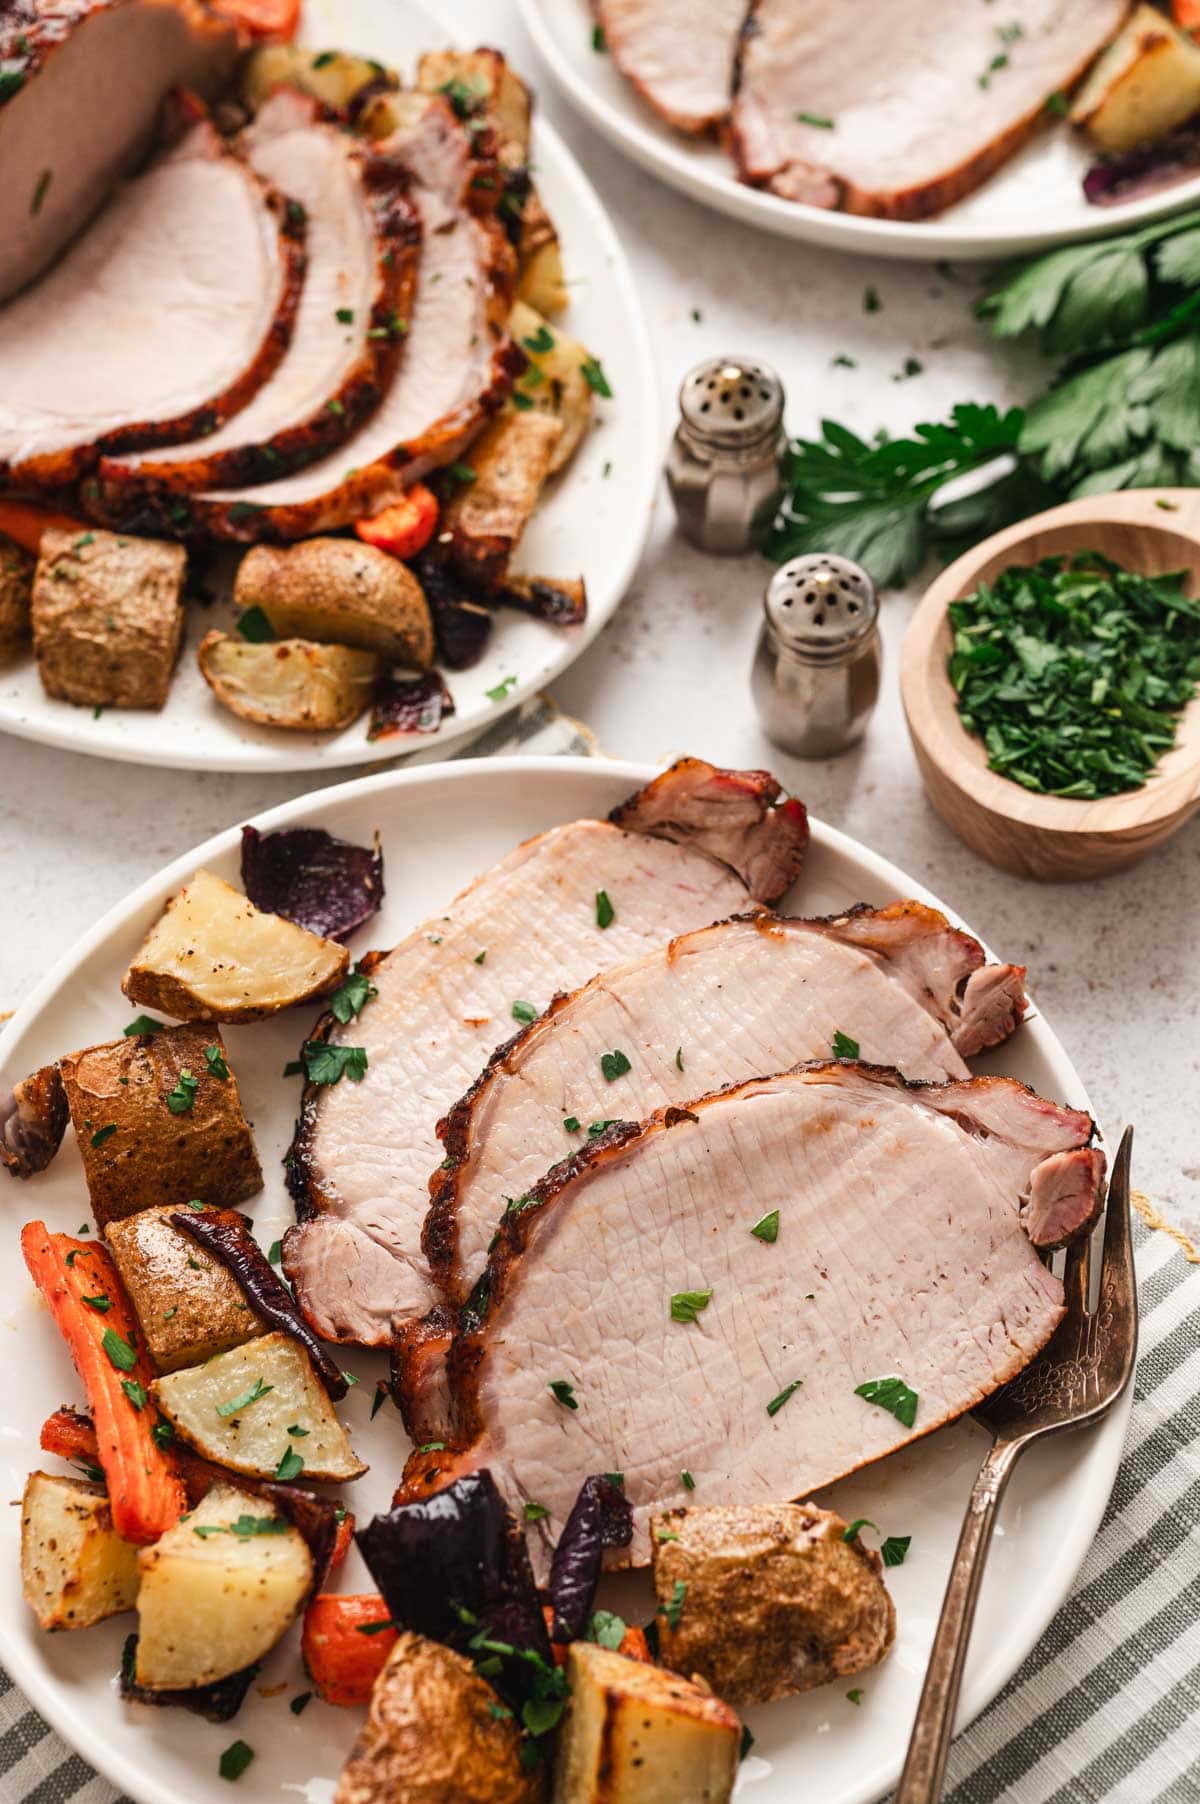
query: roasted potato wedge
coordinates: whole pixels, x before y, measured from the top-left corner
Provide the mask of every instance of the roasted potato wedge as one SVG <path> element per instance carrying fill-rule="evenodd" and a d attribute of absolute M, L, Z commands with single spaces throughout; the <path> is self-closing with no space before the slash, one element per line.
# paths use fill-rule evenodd
<path fill-rule="evenodd" d="M 264 1657 L 288 1629 L 302 1607 L 313 1581 L 313 1559 L 302 1535 L 264 1498 L 219 1484 L 210 1490 L 201 1503 L 158 1541 L 138 1554 L 141 1582 L 137 1600 L 139 1627 L 134 1678 L 137 1684 L 152 1690 L 179 1690 L 205 1685 L 240 1671 Z"/>
<path fill-rule="evenodd" d="M 145 1210 L 108 1226 L 104 1234 L 141 1327 L 142 1343 L 156 1371 L 166 1373 L 201 1362 L 262 1335 L 265 1327 L 231 1272 L 170 1221 L 179 1204 Z"/>
<path fill-rule="evenodd" d="M 326 994 L 337 986 L 350 967 L 347 949 L 276 914 L 260 911 L 240 891 L 203 869 L 169 900 L 122 980 L 122 990 L 133 1001 L 191 1021 L 251 1022 Z"/>
<path fill-rule="evenodd" d="M 37 560 L 13 541 L 0 533 L 0 669 L 8 667 L 28 652 L 31 642 L 31 610 L 33 579 Z"/>
<path fill-rule="evenodd" d="M 187 558 L 182 546 L 164 541 L 126 537 L 96 529 L 81 533 L 54 527 L 43 534 L 30 603 L 34 649 L 43 686 L 49 696 L 80 704 L 157 709 L 165 704 L 181 642 L 184 620 L 182 597 Z"/>
<path fill-rule="evenodd" d="M 448 49 L 426 52 L 420 57 L 417 68 L 417 88 L 424 93 L 447 93 L 461 105 L 475 100 L 496 134 L 499 160 L 510 168 L 528 163 L 532 104 L 529 90 L 497 50 L 482 48 L 471 51 Z"/>
<path fill-rule="evenodd" d="M 520 1756 L 521 1737 L 510 1712 L 501 1707 L 497 1696 L 464 1655 L 408 1631 L 400 1634 L 374 1687 L 367 1720 L 341 1773 L 332 1804 L 465 1804 L 474 1799 L 491 1804 L 538 1804 L 544 1793 L 540 1774 L 521 1771 Z"/>
<path fill-rule="evenodd" d="M 225 1065 L 221 1035 L 212 1027 L 184 1025 L 99 1045 L 61 1058 L 59 1064 L 94 1214 L 102 1228 L 152 1205 L 182 1206 L 194 1198 L 218 1206 L 233 1206 L 262 1189 L 262 1174 L 250 1129 L 242 1111 L 235 1074 L 217 1077 L 206 1054 L 210 1051 Z"/>
<path fill-rule="evenodd" d="M 558 232 L 535 190 L 529 194 L 523 209 L 518 247 L 518 298 L 543 316 L 554 317 L 566 309 L 569 298 Z"/>
<path fill-rule="evenodd" d="M 1097 62 L 1078 93 L 1070 114 L 1071 122 L 1082 129 L 1107 152 L 1121 152 L 1165 136 L 1200 109 L 1200 48 L 1187 33 L 1177 28 L 1154 6 L 1142 3 Z"/>
<path fill-rule="evenodd" d="M 238 608 L 260 607 L 277 634 L 375 652 L 387 663 L 426 671 L 431 666 L 435 649 L 431 613 L 418 580 L 405 565 L 375 546 L 350 538 L 312 538 L 287 547 L 258 545 L 243 557 L 236 573 L 233 599 Z"/>
<path fill-rule="evenodd" d="M 457 488 L 442 510 L 437 541 L 467 583 L 490 589 L 503 580 L 511 556 L 536 505 L 564 431 L 562 421 L 549 412 L 515 411 L 502 414 L 475 439 L 467 455 L 476 479 Z"/>
<path fill-rule="evenodd" d="M 741 1724 L 733 1709 L 695 1682 L 588 1642 L 576 1642 L 568 1649 L 567 1668 L 570 1696 L 559 1739 L 552 1804 L 665 1804 L 676 1799 L 721 1804 L 731 1796 L 738 1766 Z"/>
<path fill-rule="evenodd" d="M 292 44 L 267 44 L 255 51 L 245 62 L 241 80 L 241 97 L 246 106 L 255 112 L 276 88 L 283 86 L 299 88 L 333 109 L 343 110 L 365 88 L 374 84 L 397 85 L 397 76 L 378 62 L 343 51 L 315 51 Z"/>
<path fill-rule="evenodd" d="M 527 414 L 532 410 L 560 421 L 563 430 L 549 460 L 549 474 L 555 473 L 571 459 L 592 419 L 595 394 L 582 372 L 591 355 L 583 344 L 555 327 L 549 327 L 545 319 L 524 301 L 518 300 L 511 312 L 507 329 L 530 359 L 530 367 L 518 382 L 515 392 L 522 402 L 510 401 L 509 406 Z"/>
<path fill-rule="evenodd" d="M 165 1375 L 152 1386 L 155 1401 L 181 1438 L 211 1460 L 246 1476 L 274 1478 L 285 1455 L 301 1458 L 306 1481 L 347 1481 L 368 1470 L 353 1452 L 348 1435 L 336 1416 L 328 1395 L 316 1379 L 306 1351 L 287 1335 L 274 1332 L 219 1354 L 202 1364 Z"/>
<path fill-rule="evenodd" d="M 211 629 L 198 646 L 198 660 L 202 674 L 219 702 L 240 717 L 256 724 L 303 731 L 336 731 L 351 725 L 367 707 L 382 666 L 377 654 L 340 645 L 316 644 L 297 638 L 270 643 L 252 643 Z"/>
<path fill-rule="evenodd" d="M 24 1596 L 43 1630 L 81 1629 L 134 1606 L 139 1583 L 138 1549 L 115 1534 L 107 1491 L 100 1485 L 34 1471 L 27 1481 L 22 1501 L 21 1566 Z"/>
<path fill-rule="evenodd" d="M 880 1577 L 881 1559 L 856 1538 L 846 1541 L 847 1523 L 835 1513 L 810 1503 L 669 1509 L 651 1519 L 651 1536 L 662 1662 L 677 1672 L 701 1677 L 719 1695 L 738 1707 L 794 1694 L 876 1665 L 890 1649 L 895 1635 L 895 1610 Z"/>

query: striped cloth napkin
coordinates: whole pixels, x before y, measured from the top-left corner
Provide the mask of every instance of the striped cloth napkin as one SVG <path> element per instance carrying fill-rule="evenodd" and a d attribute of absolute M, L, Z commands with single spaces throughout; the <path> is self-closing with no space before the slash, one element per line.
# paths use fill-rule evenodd
<path fill-rule="evenodd" d="M 1128 1444 L 1104 1521 L 1068 1601 L 1015 1678 L 951 1749 L 945 1804 L 1200 1804 L 1200 1259 L 1168 1235 L 1134 1221 L 1141 1315 L 1140 1350 Z M 121 1795 L 60 1740 L 0 1670 L 0 1797 L 10 1804 L 114 1804 Z M 457 755 L 476 756 L 500 752 L 593 754 L 597 749 L 587 730 L 539 696 Z"/>

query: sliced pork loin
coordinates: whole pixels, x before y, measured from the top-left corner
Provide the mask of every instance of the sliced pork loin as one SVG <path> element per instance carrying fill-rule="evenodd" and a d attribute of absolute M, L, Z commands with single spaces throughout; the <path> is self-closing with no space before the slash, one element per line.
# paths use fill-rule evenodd
<path fill-rule="evenodd" d="M 676 129 L 696 135 L 712 129 L 725 119 L 729 111 L 738 35 L 747 11 L 747 0 L 656 0 L 593 0 L 593 8 L 615 65 L 656 112 Z"/>
<path fill-rule="evenodd" d="M 238 540 L 289 539 L 336 528 L 381 509 L 432 468 L 455 460 L 484 421 L 502 405 L 526 359 L 503 330 L 515 292 L 515 257 L 494 213 L 500 185 L 489 132 L 472 136 L 443 96 L 411 96 L 411 121 L 374 146 L 374 153 L 411 178 L 410 196 L 422 220 L 423 237 L 412 316 L 393 323 L 404 341 L 399 371 L 381 405 L 340 450 L 283 479 L 247 487 L 204 491 L 188 497 L 185 529 Z M 161 519 L 134 508 L 119 521 L 131 527 L 161 528 Z M 110 498 L 104 500 L 105 517 L 114 520 Z"/>
<path fill-rule="evenodd" d="M 487 1270 L 487 1300 L 474 1327 L 457 1337 L 449 1361 L 457 1453 L 411 1457 L 407 1485 L 437 1462 L 443 1479 L 487 1465 L 511 1502 L 537 1501 L 549 1514 L 534 1530 L 540 1576 L 586 1472 L 621 1469 L 636 1519 L 633 1545 L 620 1559 L 645 1563 L 651 1511 L 692 1501 L 679 1476 L 686 1469 L 705 1503 L 748 1505 L 801 1498 L 960 1416 L 1028 1365 L 1064 1316 L 1063 1286 L 1041 1261 L 1022 1223 L 1047 1166 L 1067 1157 L 1087 1179 L 1077 1187 L 1071 1234 L 1084 1234 L 1100 1209 L 1103 1164 L 1088 1116 L 1042 1099 L 1013 1080 L 987 1077 L 916 1086 L 881 1068 L 840 1061 L 747 1082 L 635 1124 L 618 1125 L 544 1178 L 505 1221 Z M 672 1319 L 672 1297 L 696 1292 L 692 1320 Z M 883 1378 L 892 1385 L 878 1404 L 859 1389 Z"/>
<path fill-rule="evenodd" d="M 1128 0 L 1012 0 L 1000 18 L 987 6 L 952 0 L 926 0 L 919 6 L 892 4 L 868 18 L 859 0 L 755 0 L 742 36 L 730 139 L 741 177 L 796 202 L 897 219 L 919 219 L 938 213 L 982 184 L 1044 120 L 1047 97 L 1069 88 L 1114 34 L 1128 11 Z"/>
<path fill-rule="evenodd" d="M 393 326 L 410 315 L 421 236 L 419 216 L 408 198 L 408 177 L 403 167 L 372 155 L 370 147 L 323 118 L 315 98 L 284 88 L 270 98 L 238 141 L 249 163 L 265 179 L 304 207 L 307 218 L 307 271 L 292 341 L 276 372 L 248 404 L 220 429 L 191 443 L 102 462 L 99 479 L 116 512 L 122 511 L 122 497 L 159 489 L 173 491 L 273 480 L 312 462 L 343 443 L 377 407 L 392 381 L 404 338 Z"/>
<path fill-rule="evenodd" d="M 636 1119 L 719 1086 L 829 1055 L 838 1032 L 847 1035 L 866 1060 L 890 1063 L 911 1078 L 943 1079 L 968 1075 L 955 1039 L 975 1050 L 1013 1030 L 1023 1011 L 1022 971 L 1014 966 L 986 966 L 982 948 L 935 911 L 912 901 L 822 921 L 749 915 L 704 928 L 593 979 L 492 1055 L 481 1076 L 440 1125 L 446 1159 L 430 1180 L 431 1205 L 422 1240 L 432 1269 L 449 1300 L 462 1304 L 480 1273 L 507 1199 L 523 1196 L 552 1165 L 586 1140 L 589 1124 L 613 1115 Z M 1003 1023 L 989 1006 L 981 1023 L 963 1011 L 972 980 L 989 970 L 1010 1001 Z M 614 1046 L 626 1053 L 631 1070 L 607 1084 L 599 1060 Z"/>
<path fill-rule="evenodd" d="M 700 759 L 683 758 L 609 814 L 610 821 L 626 830 L 683 844 L 693 842 L 737 872 L 756 899 L 778 901 L 796 878 L 808 844 L 807 816 L 802 802 L 781 796 L 780 785 L 768 771 L 724 770 Z"/>
<path fill-rule="evenodd" d="M 0 314 L 0 478 L 10 486 L 50 486 L 76 480 L 102 453 L 189 439 L 241 409 L 275 370 L 289 343 L 304 276 L 304 213 L 266 183 L 222 140 L 207 119 L 198 118 L 145 173 L 127 183 L 41 282 L 18 295 Z"/>
<path fill-rule="evenodd" d="M 0 171 L 0 303 L 40 275 L 104 201 L 118 180 L 132 171 L 151 146 L 164 96 L 178 86 L 211 98 L 232 73 L 237 48 L 234 28 L 205 6 L 183 0 L 8 0 L 0 10 Z"/>
<path fill-rule="evenodd" d="M 431 1168 L 439 1155 L 435 1124 L 471 1081 L 514 1022 L 539 1013 L 558 989 L 575 987 L 604 965 L 628 960 L 671 937 L 743 908 L 753 899 L 744 882 L 698 843 L 682 846 L 591 819 L 555 828 L 517 848 L 373 966 L 370 977 L 379 994 L 345 1027 L 327 1016 L 320 1031 L 333 1040 L 365 1047 L 369 1064 L 362 1083 L 307 1087 L 290 1159 L 289 1184 L 301 1223 L 284 1238 L 284 1265 L 309 1320 L 326 1339 L 387 1346 L 394 1318 L 418 1318 L 438 1299 L 420 1245 Z M 762 833 L 775 834 L 773 799 L 756 783 Z M 601 928 L 596 897 L 601 889 L 613 900 L 614 919 Z M 807 837 L 802 817 L 792 807 L 786 818 Z M 741 806 L 737 785 L 730 781 L 730 807 Z M 697 781 L 709 781 L 712 767 L 698 766 Z"/>

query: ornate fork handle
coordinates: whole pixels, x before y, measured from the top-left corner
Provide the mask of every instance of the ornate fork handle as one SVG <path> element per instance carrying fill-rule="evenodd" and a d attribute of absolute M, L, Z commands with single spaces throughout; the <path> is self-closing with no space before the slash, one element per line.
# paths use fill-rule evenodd
<path fill-rule="evenodd" d="M 994 1443 L 986 1454 L 972 1490 L 938 1624 L 908 1752 L 893 1804 L 934 1804 L 940 1797 L 971 1629 L 999 1503 L 1024 1442 L 1013 1440 Z"/>

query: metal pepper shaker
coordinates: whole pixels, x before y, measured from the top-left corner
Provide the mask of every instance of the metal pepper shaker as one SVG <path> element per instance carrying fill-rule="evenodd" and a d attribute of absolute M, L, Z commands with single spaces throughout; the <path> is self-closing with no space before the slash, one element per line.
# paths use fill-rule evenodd
<path fill-rule="evenodd" d="M 749 552 L 776 509 L 781 492 L 780 459 L 786 443 L 782 427 L 784 389 L 776 373 L 758 361 L 740 357 L 716 357 L 694 367 L 684 379 L 679 392 L 680 418 L 666 461 L 666 477 L 683 535 L 703 550 L 722 556 Z"/>
<path fill-rule="evenodd" d="M 752 692 L 765 733 L 776 744 L 802 758 L 822 758 L 841 752 L 862 736 L 878 696 L 881 660 L 876 589 L 867 571 L 847 558 L 823 553 L 797 557 L 776 569 L 764 595 L 764 616 L 751 673 Z"/>

